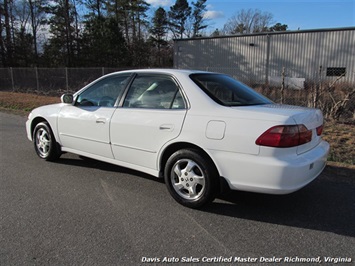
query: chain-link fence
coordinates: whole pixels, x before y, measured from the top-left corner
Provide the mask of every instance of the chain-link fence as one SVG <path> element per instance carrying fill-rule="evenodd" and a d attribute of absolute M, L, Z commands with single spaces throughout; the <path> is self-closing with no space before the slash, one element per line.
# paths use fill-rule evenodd
<path fill-rule="evenodd" d="M 74 92 L 78 90 L 99 77 L 113 72 L 123 70 L 128 68 L 107 68 L 101 67 L 103 68 L 0 68 L 0 91 L 14 91 L 36 93 L 50 95 L 59 95 L 66 92 Z"/>
<path fill-rule="evenodd" d="M 226 68 L 221 68 L 215 69 L 210 67 L 203 70 L 219 72 L 228 74 L 244 82 L 259 92 L 278 103 L 320 108 L 326 117 L 347 122 L 355 123 L 355 83 L 348 81 L 350 75 L 350 80 L 355 80 L 355 73 L 346 73 L 347 77 L 347 81 L 343 81 L 343 75 L 335 75 L 331 77 L 326 77 L 323 72 L 322 68 L 314 71 L 314 77 L 311 79 L 293 78 L 288 75 L 289 70 L 284 68 L 280 71 L 279 76 L 274 75 L 267 80 L 259 80 L 256 76 L 244 77 L 239 77 L 238 74 L 233 72 L 236 69 Z M 103 75 L 125 69 L 121 68 L 15 68 L 0 68 L 0 91 L 13 91 L 35 93 L 57 96 L 67 92 L 75 92 L 97 78 Z"/>

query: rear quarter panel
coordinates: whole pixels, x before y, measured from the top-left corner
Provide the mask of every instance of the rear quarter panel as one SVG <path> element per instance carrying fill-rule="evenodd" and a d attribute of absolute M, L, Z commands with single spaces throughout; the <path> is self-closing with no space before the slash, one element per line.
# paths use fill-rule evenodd
<path fill-rule="evenodd" d="M 197 145 L 206 150 L 219 150 L 229 152 L 258 155 L 260 150 L 259 146 L 255 144 L 256 139 L 265 131 L 272 126 L 279 124 L 291 124 L 295 122 L 291 119 L 283 116 L 262 117 L 260 118 L 256 115 L 254 113 L 242 110 L 231 109 L 227 107 L 219 106 L 215 106 L 203 111 L 196 111 L 192 109 L 188 111 L 179 140 L 183 140 Z M 216 121 L 216 125 L 220 124 L 221 126 L 225 125 L 224 133 L 222 138 L 211 138 L 208 131 L 211 121 Z"/>

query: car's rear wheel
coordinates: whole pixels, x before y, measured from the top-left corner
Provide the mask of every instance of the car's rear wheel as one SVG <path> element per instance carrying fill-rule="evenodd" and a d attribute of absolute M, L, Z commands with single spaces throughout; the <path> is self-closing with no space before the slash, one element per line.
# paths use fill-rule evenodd
<path fill-rule="evenodd" d="M 218 173 L 212 161 L 208 158 L 200 154 L 197 150 L 191 149 L 183 149 L 172 154 L 166 163 L 164 176 L 165 182 L 170 193 L 176 201 L 185 206 L 192 208 L 198 208 L 214 200 L 219 186 L 218 177 Z"/>
<path fill-rule="evenodd" d="M 60 150 L 50 127 L 47 122 L 41 122 L 36 125 L 36 126 L 33 132 L 33 137 L 35 150 L 38 156 L 43 159 L 50 161 L 51 161 L 55 160 L 59 158 L 61 154 Z"/>

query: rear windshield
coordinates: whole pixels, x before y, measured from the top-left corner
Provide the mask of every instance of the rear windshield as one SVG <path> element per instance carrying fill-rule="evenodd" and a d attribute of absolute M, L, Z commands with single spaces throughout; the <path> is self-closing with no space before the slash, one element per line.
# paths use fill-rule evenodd
<path fill-rule="evenodd" d="M 214 74 L 204 73 L 202 74 L 194 74 L 190 75 L 190 78 L 208 95 L 215 101 L 220 104 L 226 106 L 245 106 L 254 105 L 269 104 L 273 102 L 242 83 L 226 75 L 220 74 Z"/>

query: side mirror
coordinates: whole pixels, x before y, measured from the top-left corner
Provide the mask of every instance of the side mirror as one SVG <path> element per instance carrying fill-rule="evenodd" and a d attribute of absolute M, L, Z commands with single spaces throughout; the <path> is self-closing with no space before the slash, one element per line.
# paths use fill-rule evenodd
<path fill-rule="evenodd" d="M 62 103 L 71 104 L 73 103 L 74 99 L 72 94 L 63 94 L 61 97 L 61 101 Z"/>

